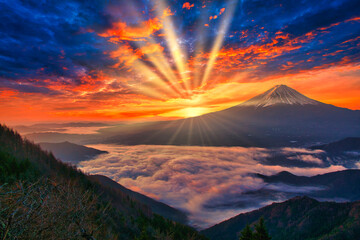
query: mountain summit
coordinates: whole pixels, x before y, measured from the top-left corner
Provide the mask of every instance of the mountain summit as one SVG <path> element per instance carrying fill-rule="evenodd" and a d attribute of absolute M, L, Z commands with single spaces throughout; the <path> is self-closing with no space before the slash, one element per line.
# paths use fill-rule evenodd
<path fill-rule="evenodd" d="M 299 105 L 316 105 L 321 103 L 309 98 L 303 95 L 297 91 L 285 85 L 276 85 L 276 86 L 261 94 L 241 104 L 241 106 L 247 106 L 266 107 L 274 105 L 282 104 Z"/>

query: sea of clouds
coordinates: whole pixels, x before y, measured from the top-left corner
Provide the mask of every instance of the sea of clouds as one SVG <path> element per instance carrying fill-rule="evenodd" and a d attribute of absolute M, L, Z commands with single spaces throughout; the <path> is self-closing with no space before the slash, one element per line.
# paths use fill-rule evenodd
<path fill-rule="evenodd" d="M 105 175 L 126 187 L 146 195 L 188 213 L 190 224 L 201 229 L 212 225 L 241 213 L 264 206 L 273 202 L 286 200 L 291 196 L 302 195 L 316 191 L 321 190 L 321 186 L 313 186 L 295 187 L 283 184 L 268 184 L 254 174 L 272 175 L 283 171 L 287 171 L 297 175 L 311 176 L 346 169 L 342 166 L 326 164 L 322 151 L 293 148 L 285 148 L 274 150 L 259 148 L 225 147 L 156 146 L 140 145 L 134 146 L 92 145 L 92 147 L 109 152 L 89 161 L 80 162 L 79 167 L 87 173 Z"/>

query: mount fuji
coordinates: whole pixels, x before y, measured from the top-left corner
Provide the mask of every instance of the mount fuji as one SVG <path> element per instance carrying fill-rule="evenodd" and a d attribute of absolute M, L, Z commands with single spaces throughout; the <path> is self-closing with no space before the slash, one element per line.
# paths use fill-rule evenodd
<path fill-rule="evenodd" d="M 316 101 L 305 96 L 301 94 L 295 90 L 285 85 L 278 85 L 265 92 L 241 104 L 243 106 L 248 106 L 265 107 L 282 104 L 297 105 L 314 105 L 321 104 L 320 102 Z"/>
<path fill-rule="evenodd" d="M 196 117 L 172 121 L 167 121 L 117 126 L 106 130 L 106 138 L 102 141 L 109 143 L 132 145 L 137 144 L 182 145 L 215 146 L 278 147 L 289 146 L 308 146 L 321 143 L 326 143 L 349 137 L 360 137 L 360 111 L 342 108 L 327 104 L 308 98 L 297 91 L 285 85 L 278 85 L 265 92 L 239 105 L 220 111 Z"/>

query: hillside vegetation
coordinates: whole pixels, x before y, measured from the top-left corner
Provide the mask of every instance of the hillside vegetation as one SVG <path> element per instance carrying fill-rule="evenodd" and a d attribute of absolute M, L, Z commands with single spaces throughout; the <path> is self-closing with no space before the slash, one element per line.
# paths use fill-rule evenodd
<path fill-rule="evenodd" d="M 148 206 L 134 199 L 126 193 L 109 188 L 104 187 L 74 167 L 63 163 L 56 159 L 51 153 L 43 151 L 40 147 L 24 139 L 18 134 L 4 125 L 0 125 L 0 239 L 85 239 L 89 240 L 98 239 L 180 239 L 207 239 L 190 227 L 168 220 L 159 215 L 154 214 Z"/>
<path fill-rule="evenodd" d="M 269 231 L 272 240 L 285 240 L 289 239 L 296 240 L 352 240 L 359 239 L 360 235 L 360 202 L 337 203 L 333 202 L 320 202 L 308 197 L 296 197 L 282 203 L 275 203 L 254 211 L 238 215 L 230 219 L 203 231 L 205 235 L 214 240 L 234 240 L 238 239 L 241 231 L 248 224 L 253 225 L 260 217 L 264 217 L 266 226 Z"/>

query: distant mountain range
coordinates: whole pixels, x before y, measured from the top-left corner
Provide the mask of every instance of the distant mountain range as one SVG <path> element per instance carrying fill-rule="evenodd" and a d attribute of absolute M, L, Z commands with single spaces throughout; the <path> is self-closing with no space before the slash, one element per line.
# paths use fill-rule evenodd
<path fill-rule="evenodd" d="M 244 228 L 246 224 L 254 224 L 262 215 L 265 219 L 265 223 L 273 240 L 283 240 L 287 239 L 298 240 L 311 240 L 315 239 L 322 240 L 352 240 L 359 239 L 360 233 L 360 202 L 344 203 L 324 202 L 320 202 L 308 197 L 296 197 L 281 203 L 275 203 L 257 210 L 239 215 L 201 232 L 213 240 L 237 240 L 239 232 Z"/>
<path fill-rule="evenodd" d="M 360 186 L 357 184 L 353 184 L 360 182 L 360 170 L 354 169 L 350 170 L 347 170 L 323 174 L 309 177 L 305 176 L 299 176 L 286 172 L 281 172 L 275 175 L 267 176 L 260 174 L 253 174 L 252 177 L 260 178 L 264 183 L 261 188 L 254 190 L 243 191 L 237 196 L 233 196 L 229 199 L 225 198 L 213 199 L 203 206 L 209 209 L 233 209 L 235 205 L 240 209 L 246 209 L 251 207 L 253 209 L 265 206 L 268 203 L 292 198 L 296 196 L 301 196 L 305 195 L 320 201 L 334 201 L 339 202 L 352 201 L 356 201 L 360 200 Z"/>
<path fill-rule="evenodd" d="M 231 108 L 197 117 L 173 121 L 156 122 L 117 126 L 112 128 L 103 129 L 102 134 L 103 138 L 101 141 L 105 143 L 126 144 L 130 145 L 137 144 L 153 144 L 225 146 L 266 147 L 301 146 L 311 146 L 318 142 L 329 142 L 351 136 L 360 136 L 360 112 L 322 103 L 311 99 L 284 85 L 278 85 L 262 94 L 251 99 L 241 104 Z"/>
<path fill-rule="evenodd" d="M 314 176 L 310 177 L 302 176 L 297 176 L 288 172 L 281 172 L 275 175 L 271 176 L 266 176 L 259 174 L 256 175 L 265 181 L 264 182 L 271 184 L 282 183 L 290 186 L 299 187 L 309 186 L 314 187 L 322 187 L 322 190 L 317 191 L 313 191 L 307 194 L 313 198 L 322 199 L 336 199 L 350 201 L 360 200 L 360 187 L 356 184 L 352 184 L 360 182 L 360 170 L 353 170 L 348 170 L 328 173 Z"/>
<path fill-rule="evenodd" d="M 360 138 L 352 137 L 342 139 L 342 140 L 321 145 L 316 145 L 308 148 L 312 150 L 317 150 L 317 149 L 325 151 L 326 155 L 326 162 L 331 165 L 342 165 L 348 168 L 356 168 L 360 167 Z"/>
<path fill-rule="evenodd" d="M 109 152 L 99 150 L 68 142 L 64 142 L 60 143 L 39 143 L 42 149 L 46 150 L 53 153 L 55 157 L 65 162 L 76 164 L 82 161 L 85 161 L 90 159 L 100 154 L 108 153 Z"/>
<path fill-rule="evenodd" d="M 69 122 L 67 123 L 44 123 L 29 125 L 28 126 L 20 125 L 14 126 L 15 129 L 22 134 L 36 133 L 45 132 L 62 132 L 66 130 L 68 128 L 87 128 L 92 127 L 94 128 L 99 127 L 97 128 L 104 127 L 108 126 L 110 125 L 104 123 L 98 122 Z"/>
<path fill-rule="evenodd" d="M 360 151 L 360 138 L 353 137 L 349 137 L 339 141 L 333 142 L 328 144 L 313 146 L 309 148 L 312 149 L 320 149 L 325 151 L 329 153 L 336 154 L 341 154 L 345 152 Z"/>

